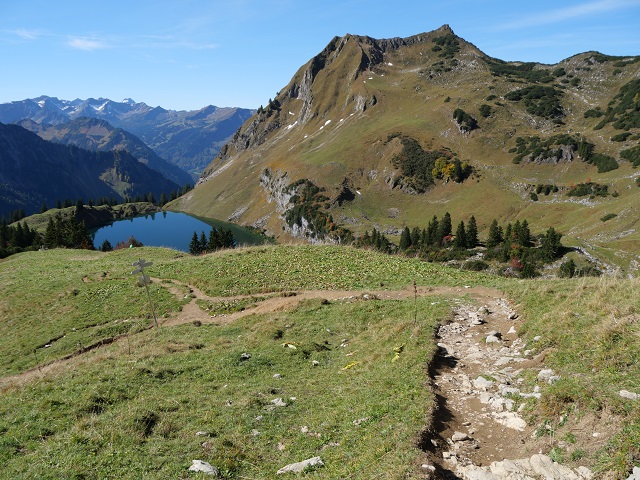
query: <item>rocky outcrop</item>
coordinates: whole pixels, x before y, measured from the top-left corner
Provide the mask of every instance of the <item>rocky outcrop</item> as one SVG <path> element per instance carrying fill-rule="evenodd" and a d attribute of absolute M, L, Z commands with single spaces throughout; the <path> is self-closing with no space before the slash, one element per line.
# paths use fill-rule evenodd
<path fill-rule="evenodd" d="M 289 208 L 289 201 L 295 192 L 289 191 L 288 188 L 290 181 L 289 177 L 287 173 L 283 173 L 278 170 L 274 173 L 268 168 L 265 168 L 260 177 L 260 185 L 266 194 L 268 203 L 275 202 L 277 211 L 282 214 Z"/>

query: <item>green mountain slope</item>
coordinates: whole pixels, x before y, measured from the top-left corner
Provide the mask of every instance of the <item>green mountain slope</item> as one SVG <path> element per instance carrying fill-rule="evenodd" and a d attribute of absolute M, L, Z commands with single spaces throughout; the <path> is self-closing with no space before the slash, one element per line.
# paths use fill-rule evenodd
<path fill-rule="evenodd" d="M 565 234 L 565 243 L 581 247 L 612 264 L 635 272 L 640 250 L 640 235 L 636 230 L 636 206 L 640 205 L 640 190 L 635 183 L 640 127 L 637 116 L 639 57 L 615 58 L 592 52 L 580 54 L 553 65 L 507 62 L 489 57 L 444 26 L 435 31 L 406 38 L 381 40 L 351 35 L 334 38 L 322 52 L 303 66 L 269 104 L 246 122 L 203 173 L 196 189 L 174 203 L 172 207 L 200 215 L 228 219 L 262 228 L 284 240 L 294 237 L 315 238 L 303 222 L 292 229 L 283 219 L 295 190 L 288 186 L 304 178 L 323 189 L 328 202 L 321 207 L 337 223 L 359 234 L 374 226 L 393 237 L 404 225 L 425 227 L 430 217 L 448 212 L 456 219 L 465 221 L 474 214 L 482 232 L 495 217 L 502 223 L 526 218 L 537 232 L 553 226 Z M 433 165 L 439 156 L 452 166 L 456 159 L 472 167 L 472 174 L 462 182 L 453 181 L 446 168 L 433 177 Z M 592 183 L 607 185 L 608 196 L 567 196 L 578 185 Z M 550 195 L 536 194 L 537 186 L 554 185 L 559 189 Z M 416 156 L 407 155 L 406 142 L 419 145 Z M 400 157 L 422 159 L 404 169 Z M 610 221 L 600 220 L 608 214 L 618 215 Z"/>

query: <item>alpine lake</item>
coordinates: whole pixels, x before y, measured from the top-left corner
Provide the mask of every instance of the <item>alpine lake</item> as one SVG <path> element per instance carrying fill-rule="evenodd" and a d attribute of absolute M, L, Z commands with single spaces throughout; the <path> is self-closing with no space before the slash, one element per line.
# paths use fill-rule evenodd
<path fill-rule="evenodd" d="M 99 249 L 106 239 L 114 248 L 118 242 L 125 242 L 132 236 L 144 245 L 149 246 L 165 247 L 182 251 L 189 252 L 189 245 L 195 231 L 199 238 L 203 231 L 208 239 L 210 229 L 218 227 L 224 230 L 231 230 L 238 246 L 249 245 L 261 245 L 271 242 L 268 238 L 256 232 L 229 222 L 194 217 L 183 213 L 166 211 L 120 220 L 94 230 L 91 234 L 95 248 Z"/>

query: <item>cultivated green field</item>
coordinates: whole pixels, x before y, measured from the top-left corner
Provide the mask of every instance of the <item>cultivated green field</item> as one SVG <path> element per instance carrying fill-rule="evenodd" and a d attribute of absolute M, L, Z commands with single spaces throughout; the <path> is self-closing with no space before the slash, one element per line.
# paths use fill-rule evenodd
<path fill-rule="evenodd" d="M 524 321 L 524 336 L 533 355 L 547 351 L 547 363 L 562 376 L 560 381 L 543 389 L 542 399 L 526 406 L 529 423 L 550 425 L 554 436 L 563 434 L 559 416 L 607 415 L 619 418 L 620 431 L 608 447 L 581 461 L 599 471 L 612 470 L 621 478 L 640 460 L 640 410 L 637 403 L 618 396 L 619 389 L 640 392 L 639 286 L 637 280 L 597 279 L 519 281 L 476 274 L 414 260 L 344 247 L 314 246 L 268 246 L 220 252 L 199 257 L 159 248 L 128 249 L 107 253 L 70 250 L 54 250 L 14 255 L 0 262 L 0 470 L 5 478 L 198 478 L 187 470 L 194 458 L 214 464 L 225 478 L 272 478 L 281 466 L 320 455 L 326 466 L 306 473 L 306 478 L 420 478 L 424 454 L 418 446 L 422 432 L 429 427 L 434 398 L 429 389 L 427 368 L 435 353 L 434 328 L 450 318 L 453 299 L 464 298 L 464 287 L 483 285 L 499 289 L 515 304 Z M 346 293 L 340 300 L 317 298 L 291 303 L 288 308 L 235 318 L 219 315 L 207 322 L 172 323 L 192 297 L 188 285 L 222 301 L 241 295 L 272 298 L 306 290 L 372 291 L 410 289 L 414 281 L 418 287 L 454 287 L 438 295 L 392 300 Z M 137 286 L 131 263 L 140 258 L 155 262 L 148 272 L 155 279 L 150 290 L 163 328 L 153 329 L 145 289 Z M 559 449 L 554 454 L 558 460 L 572 461 Z"/>

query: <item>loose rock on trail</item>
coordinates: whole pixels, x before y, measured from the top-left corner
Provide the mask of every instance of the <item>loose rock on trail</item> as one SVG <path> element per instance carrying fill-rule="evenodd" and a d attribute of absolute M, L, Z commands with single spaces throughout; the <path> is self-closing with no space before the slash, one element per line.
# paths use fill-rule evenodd
<path fill-rule="evenodd" d="M 585 467 L 571 468 L 558 464 L 539 451 L 546 445 L 536 438 L 535 426 L 529 426 L 521 414 L 526 398 L 540 398 L 540 385 L 527 388 L 521 374 L 524 367 L 542 370 L 541 357 L 533 361 L 517 333 L 520 322 L 517 314 L 503 298 L 487 295 L 476 299 L 486 303 L 478 307 L 459 301 L 452 321 L 439 327 L 437 336 L 439 351 L 429 372 L 437 401 L 436 409 L 433 413 L 434 423 L 424 435 L 422 443 L 431 463 L 422 466 L 433 479 L 495 480 L 520 479 L 524 480 L 545 479 L 592 479 L 594 474 Z M 539 376 L 539 381 L 550 383 L 559 378 L 546 368 L 546 375 Z"/>

